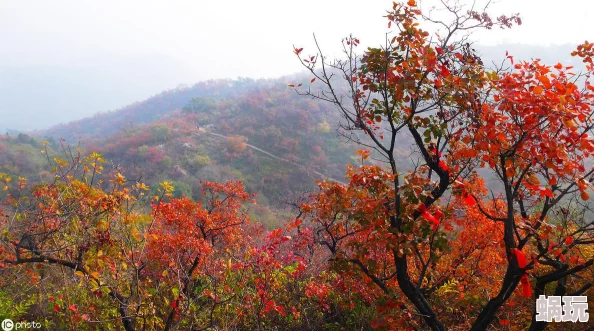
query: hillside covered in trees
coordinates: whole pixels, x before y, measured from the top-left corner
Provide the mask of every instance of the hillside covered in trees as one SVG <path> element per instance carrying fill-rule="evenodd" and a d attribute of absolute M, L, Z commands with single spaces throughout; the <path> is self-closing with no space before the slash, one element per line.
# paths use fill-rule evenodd
<path fill-rule="evenodd" d="M 268 227 L 280 226 L 278 213 L 286 208 L 286 202 L 314 189 L 316 180 L 323 180 L 329 177 L 342 182 L 347 164 L 356 160 L 355 145 L 342 140 L 337 130 L 340 119 L 329 106 L 297 95 L 288 87 L 285 79 L 256 81 L 246 80 L 232 81 L 211 81 L 186 88 L 168 91 L 149 99 L 113 112 L 59 126 L 30 136 L 26 134 L 7 135 L 0 140 L 0 159 L 5 173 L 38 177 L 40 172 L 51 170 L 40 150 L 45 139 L 54 153 L 61 153 L 61 145 L 80 146 L 86 153 L 99 152 L 110 162 L 111 171 L 125 173 L 129 178 L 140 179 L 156 190 L 161 181 L 171 181 L 175 189 L 174 196 L 200 197 L 201 181 L 215 181 L 240 180 L 245 184 L 247 192 L 257 193 L 260 203 L 255 212 Z"/>

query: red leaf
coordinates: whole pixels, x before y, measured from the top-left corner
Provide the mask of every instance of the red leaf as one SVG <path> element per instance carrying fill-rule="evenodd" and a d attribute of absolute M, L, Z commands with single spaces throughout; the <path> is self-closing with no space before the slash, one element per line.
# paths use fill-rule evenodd
<path fill-rule="evenodd" d="M 375 329 L 378 329 L 381 325 L 381 323 L 376 319 L 375 319 L 371 321 L 370 326 Z"/>
<path fill-rule="evenodd" d="M 469 194 L 466 192 L 464 192 L 463 195 L 463 200 L 466 205 L 470 207 L 476 205 L 476 201 L 473 196 Z"/>
<path fill-rule="evenodd" d="M 511 254 L 515 256 L 519 267 L 521 268 L 525 268 L 526 266 L 526 258 L 524 254 L 518 249 L 517 248 L 513 248 L 510 250 Z"/>
<path fill-rule="evenodd" d="M 528 276 L 527 274 L 523 274 L 521 278 L 522 290 L 522 296 L 529 298 L 532 296 L 531 287 Z"/>
<path fill-rule="evenodd" d="M 506 326 L 510 324 L 510 321 L 508 320 L 499 320 L 499 324 L 503 326 Z"/>
<path fill-rule="evenodd" d="M 422 204 L 416 209 L 422 214 L 426 212 L 426 210 L 427 210 L 425 205 L 423 204 Z"/>
<path fill-rule="evenodd" d="M 57 304 L 55 304 L 54 307 L 54 311 L 58 312 L 59 310 L 60 312 L 60 306 Z"/>
<path fill-rule="evenodd" d="M 546 197 L 553 198 L 553 193 L 551 189 L 550 188 L 546 188 L 542 187 L 540 189 L 540 193 L 541 197 L 548 196 Z"/>
<path fill-rule="evenodd" d="M 316 79 L 317 78 L 312 78 L 310 82 L 311 83 L 313 83 Z"/>
<path fill-rule="evenodd" d="M 440 219 L 441 219 L 442 215 L 443 217 L 443 212 L 441 210 L 437 210 L 434 214 L 435 218 Z"/>
<path fill-rule="evenodd" d="M 565 239 L 565 244 L 569 246 L 570 245 L 572 244 L 573 240 L 574 239 L 570 236 L 567 236 Z"/>
<path fill-rule="evenodd" d="M 68 306 L 69 310 L 71 310 L 73 312 L 77 312 L 78 309 L 77 308 L 75 304 L 71 304 Z"/>
<path fill-rule="evenodd" d="M 421 218 L 422 217 L 429 221 L 433 223 L 433 229 L 437 228 L 437 227 L 440 223 L 439 218 L 443 215 L 441 211 L 436 211 L 434 215 L 430 214 L 427 210 L 425 204 L 421 204 L 417 209 L 421 214 Z"/>

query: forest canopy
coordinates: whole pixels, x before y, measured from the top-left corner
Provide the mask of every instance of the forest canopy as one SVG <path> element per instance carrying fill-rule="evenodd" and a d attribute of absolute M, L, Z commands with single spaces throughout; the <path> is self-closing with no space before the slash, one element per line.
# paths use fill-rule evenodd
<path fill-rule="evenodd" d="M 537 59 L 517 62 L 508 53 L 499 66 L 486 64 L 467 38 L 471 31 L 513 27 L 522 23 L 519 14 L 491 16 L 488 6 L 466 10 L 444 0 L 445 19 L 420 10 L 415 0 L 394 3 L 385 18 L 389 32 L 384 45 L 359 51 L 360 40 L 352 34 L 342 40 L 343 57 L 329 59 L 316 39 L 316 49 L 293 49 L 309 77 L 263 92 L 256 89 L 233 104 L 229 84 L 221 84 L 219 97 L 194 96 L 185 104 L 165 93 L 153 102 L 151 125 L 126 129 L 111 138 L 76 147 L 62 140 L 40 143 L 26 135 L 0 140 L 0 155 L 9 160 L 0 173 L 3 203 L 0 207 L 0 319 L 36 320 L 49 329 L 104 330 L 272 330 L 432 330 L 543 329 L 547 326 L 579 330 L 584 324 L 537 321 L 535 299 L 542 295 L 594 297 L 594 223 L 590 196 L 594 174 L 593 162 L 594 88 L 589 81 L 594 71 L 594 43 L 583 43 L 571 54 L 585 64 L 582 72 L 561 63 L 546 64 Z M 158 119 L 160 103 L 175 103 L 182 110 Z M 255 153 L 267 157 L 269 176 L 261 173 Z M 310 186 L 294 187 L 299 177 L 316 175 Z M 334 180 L 340 163 L 349 163 L 341 180 Z M 441 28 L 432 34 L 422 28 L 432 24 Z M 128 118 L 139 115 L 129 109 L 119 115 Z M 23 155 L 35 155 L 35 162 L 22 162 Z M 261 217 L 282 217 L 270 224 Z M 246 90 L 254 82 L 235 83 Z M 113 130 L 105 123 L 96 130 Z M 210 174 L 220 180 L 201 180 Z M 268 201 L 258 210 L 259 199 Z M 214 90 L 214 83 L 200 87 Z"/>

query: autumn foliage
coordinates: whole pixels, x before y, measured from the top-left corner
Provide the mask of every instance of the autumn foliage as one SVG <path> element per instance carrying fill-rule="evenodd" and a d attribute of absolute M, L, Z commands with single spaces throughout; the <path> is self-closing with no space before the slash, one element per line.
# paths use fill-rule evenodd
<path fill-rule="evenodd" d="M 42 150 L 53 171 L 40 182 L 0 174 L 6 200 L 0 211 L 0 307 L 15 301 L 8 312 L 0 312 L 0 317 L 34 318 L 55 329 L 196 330 L 280 329 L 293 330 L 544 329 L 547 325 L 534 319 L 534 299 L 540 295 L 591 295 L 594 276 L 594 224 L 589 196 L 594 173 L 591 159 L 594 149 L 592 138 L 594 90 L 589 80 L 594 72 L 592 43 L 580 44 L 573 55 L 581 58 L 586 68 L 579 74 L 563 64 L 546 65 L 537 60 L 518 63 L 507 53 L 504 67 L 488 68 L 464 37 L 467 31 L 522 24 L 518 15 L 492 17 L 485 12 L 467 11 L 444 2 L 452 22 L 439 21 L 423 13 L 414 0 L 394 4 L 386 19 L 393 32 L 382 46 L 356 54 L 360 41 L 352 36 L 342 40 L 346 58 L 331 61 L 321 53 L 309 55 L 302 47 L 293 51 L 313 77 L 306 83 L 290 84 L 297 92 L 332 104 L 343 119 L 339 132 L 362 146 L 346 172 L 346 183 L 319 180 L 317 190 L 288 203 L 294 207 L 284 226 L 270 231 L 248 216 L 248 206 L 257 203 L 255 194 L 248 192 L 241 181 L 201 182 L 201 195 L 174 197 L 175 186 L 166 180 L 155 190 L 115 168 L 108 172 L 102 155 L 63 146 L 61 158 Z M 240 155 L 248 146 L 244 135 L 226 138 L 228 152 Z M 446 27 L 434 37 L 420 28 L 420 22 Z M 286 139 L 282 148 L 296 148 L 300 142 Z M 146 150 L 150 158 L 163 158 L 158 149 Z M 402 148 L 411 149 L 410 160 L 402 161 Z M 168 130 L 158 129 L 152 139 L 167 136 Z"/>

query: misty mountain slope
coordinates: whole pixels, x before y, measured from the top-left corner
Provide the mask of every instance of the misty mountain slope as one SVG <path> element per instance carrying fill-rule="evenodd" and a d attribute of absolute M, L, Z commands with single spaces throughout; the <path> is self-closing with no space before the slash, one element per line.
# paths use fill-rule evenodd
<path fill-rule="evenodd" d="M 175 89 L 165 91 L 146 100 L 129 105 L 118 110 L 96 114 L 91 117 L 59 125 L 37 133 L 39 135 L 65 139 L 70 142 L 75 142 L 82 138 L 95 138 L 112 134 L 123 128 L 145 123 L 149 123 L 174 110 L 179 109 L 194 97 L 206 96 L 214 98 L 237 95 L 249 90 L 255 86 L 253 80 L 246 79 L 233 81 L 229 80 L 223 80 L 202 82 L 190 87 L 181 86 Z"/>
<path fill-rule="evenodd" d="M 217 155 L 210 155 L 211 159 L 225 156 L 229 163 L 238 158 L 249 157 L 249 154 L 264 156 L 258 148 L 288 161 L 284 163 L 305 164 L 313 170 L 338 178 L 343 178 L 345 166 L 351 159 L 354 146 L 345 144 L 334 129 L 339 118 L 329 105 L 298 95 L 283 83 L 278 81 L 260 83 L 252 82 L 249 92 L 236 96 L 224 95 L 225 90 L 213 97 L 202 97 L 197 93 L 181 110 L 160 114 L 160 119 L 145 126 L 139 124 L 124 127 L 121 131 L 111 137 L 87 136 L 82 143 L 89 148 L 104 151 L 108 157 L 120 158 L 128 154 L 133 153 L 132 149 L 145 145 L 149 147 L 156 146 L 179 138 L 181 144 L 189 144 L 196 130 L 209 132 L 231 138 L 227 138 L 201 134 L 203 140 L 213 140 L 225 143 L 217 151 Z M 246 148 L 245 143 L 252 145 L 258 149 Z M 181 134 L 185 129 L 186 135 Z"/>
<path fill-rule="evenodd" d="M 156 193 L 161 181 L 173 182 L 176 196 L 186 195 L 197 200 L 201 198 L 201 181 L 241 180 L 249 192 L 258 193 L 259 204 L 249 208 L 269 226 L 275 226 L 274 222 L 291 216 L 279 217 L 284 208 L 283 201 L 314 189 L 316 180 L 331 178 L 343 182 L 347 163 L 360 162 L 354 153 L 358 146 L 346 142 L 336 131 L 340 116 L 331 105 L 296 94 L 283 79 L 258 81 L 246 80 L 206 82 L 193 87 L 167 91 L 145 101 L 134 104 L 120 110 L 65 124 L 40 133 L 36 139 L 24 134 L 4 136 L 0 141 L 0 162 L 5 173 L 26 175 L 33 180 L 46 177 L 47 165 L 40 153 L 42 136 L 50 140 L 51 155 L 60 156 L 60 139 L 64 138 L 72 145 L 81 144 L 86 154 L 96 151 L 102 153 L 107 161 L 104 177 L 120 172 L 131 180 L 143 180 Z"/>

